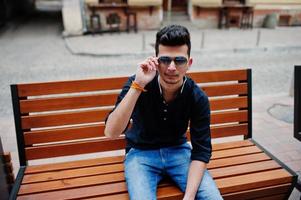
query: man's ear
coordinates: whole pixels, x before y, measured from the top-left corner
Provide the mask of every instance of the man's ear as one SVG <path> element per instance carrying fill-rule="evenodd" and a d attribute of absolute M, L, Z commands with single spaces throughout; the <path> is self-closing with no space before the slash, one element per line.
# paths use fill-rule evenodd
<path fill-rule="evenodd" d="M 193 60 L 191 56 L 188 61 L 188 68 L 190 68 L 193 62 Z"/>

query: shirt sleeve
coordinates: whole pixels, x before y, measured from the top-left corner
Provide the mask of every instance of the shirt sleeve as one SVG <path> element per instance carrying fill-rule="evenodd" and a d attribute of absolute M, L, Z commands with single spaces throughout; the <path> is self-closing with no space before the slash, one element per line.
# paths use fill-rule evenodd
<path fill-rule="evenodd" d="M 190 122 L 190 129 L 192 148 L 191 160 L 197 160 L 202 161 L 206 163 L 208 163 L 211 157 L 212 151 L 211 139 L 210 130 L 210 107 L 208 97 L 198 88 L 194 90 L 194 101 L 192 109 L 192 114 Z"/>
<path fill-rule="evenodd" d="M 132 81 L 135 79 L 135 76 L 131 76 L 124 85 L 120 93 L 117 98 L 115 105 L 115 106 L 112 111 L 110 111 L 105 120 L 105 124 L 107 121 L 108 117 L 116 108 L 125 96 L 129 90 L 131 86 Z M 129 122 L 128 124 L 125 130 L 128 128 Z"/>

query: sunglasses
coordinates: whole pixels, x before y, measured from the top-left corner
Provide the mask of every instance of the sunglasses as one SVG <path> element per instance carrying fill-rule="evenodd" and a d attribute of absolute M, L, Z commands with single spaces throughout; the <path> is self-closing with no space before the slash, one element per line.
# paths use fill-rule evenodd
<path fill-rule="evenodd" d="M 186 57 L 182 56 L 177 56 L 173 58 L 171 57 L 166 56 L 162 56 L 158 58 L 159 63 L 164 65 L 169 66 L 173 60 L 174 62 L 174 64 L 179 67 L 183 67 L 187 64 L 188 60 Z"/>

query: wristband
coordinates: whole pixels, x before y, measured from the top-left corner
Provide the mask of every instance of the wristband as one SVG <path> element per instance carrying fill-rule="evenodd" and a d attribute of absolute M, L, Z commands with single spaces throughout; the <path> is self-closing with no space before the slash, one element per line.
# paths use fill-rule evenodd
<path fill-rule="evenodd" d="M 147 92 L 147 90 L 140 86 L 137 82 L 133 81 L 131 85 L 131 88 L 137 89 L 139 91 L 143 92 Z"/>

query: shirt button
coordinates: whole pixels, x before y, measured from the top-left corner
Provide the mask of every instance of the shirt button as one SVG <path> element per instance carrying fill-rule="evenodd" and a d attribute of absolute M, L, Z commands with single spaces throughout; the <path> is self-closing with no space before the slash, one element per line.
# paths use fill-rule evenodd
<path fill-rule="evenodd" d="M 164 109 L 164 112 L 167 112 L 167 109 Z"/>
<path fill-rule="evenodd" d="M 168 118 L 163 118 L 164 121 L 168 120 L 166 119 Z"/>

